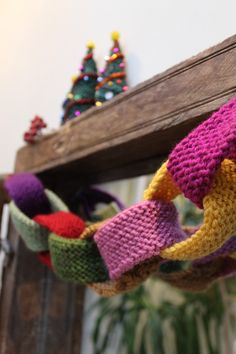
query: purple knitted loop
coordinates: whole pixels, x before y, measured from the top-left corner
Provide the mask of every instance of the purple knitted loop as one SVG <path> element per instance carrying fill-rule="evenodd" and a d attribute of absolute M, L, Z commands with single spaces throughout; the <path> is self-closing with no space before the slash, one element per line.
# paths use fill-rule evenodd
<path fill-rule="evenodd" d="M 230 159 L 236 162 L 236 99 L 234 99 L 223 106 L 208 119 L 200 125 L 178 144 L 169 156 L 168 169 L 174 180 L 187 198 L 188 198 L 198 206 L 202 208 L 203 199 L 209 191 L 212 183 L 213 178 L 222 161 L 226 158 Z"/>
<path fill-rule="evenodd" d="M 23 173 L 21 174 L 17 174 L 10 177 L 5 181 L 5 187 L 8 193 L 11 198 L 22 212 L 31 218 L 38 214 L 46 214 L 50 213 L 50 205 L 47 197 L 44 191 L 44 188 L 40 180 L 35 176 L 29 173 Z"/>
<path fill-rule="evenodd" d="M 114 202 L 120 210 L 124 210 L 125 208 L 124 204 L 116 197 L 110 193 L 101 189 L 97 187 L 88 187 L 80 190 L 76 193 L 72 201 L 72 208 L 76 209 L 79 204 L 80 208 L 81 206 L 86 218 L 86 219 L 91 220 L 93 219 L 93 214 L 96 209 L 96 205 L 101 203 L 108 204 Z"/>
<path fill-rule="evenodd" d="M 236 260 L 233 259 L 229 257 L 226 257 L 222 266 L 221 270 L 219 274 L 220 277 L 224 277 L 229 276 L 236 272 Z"/>
<path fill-rule="evenodd" d="M 136 265 L 150 258 L 159 254 L 162 249 L 186 238 L 185 234 L 181 229 L 178 222 L 176 207 L 171 203 L 160 201 L 145 201 L 130 207 L 113 218 L 106 224 L 102 228 L 98 230 L 94 237 L 100 252 L 106 264 L 111 279 L 118 279 L 124 273 L 130 270 Z"/>

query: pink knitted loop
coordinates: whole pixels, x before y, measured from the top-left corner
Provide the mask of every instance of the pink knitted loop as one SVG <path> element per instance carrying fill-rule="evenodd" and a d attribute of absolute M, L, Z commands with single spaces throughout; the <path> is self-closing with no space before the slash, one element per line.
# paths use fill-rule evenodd
<path fill-rule="evenodd" d="M 232 100 L 223 106 L 208 119 L 195 129 L 177 145 L 170 155 L 168 165 L 168 169 L 174 180 L 187 198 L 188 198 L 198 206 L 202 208 L 202 202 L 209 190 L 211 186 L 213 178 L 222 161 L 226 158 L 230 159 L 236 162 L 236 99 Z"/>
<path fill-rule="evenodd" d="M 160 201 L 146 201 L 135 205 L 117 215 L 101 228 L 97 232 L 94 237 L 100 252 L 106 264 L 111 279 L 118 279 L 124 273 L 130 270 L 136 265 L 150 258 L 159 254 L 161 249 L 169 246 L 184 239 L 186 234 L 180 228 L 177 218 L 177 212 L 175 206 L 171 203 Z"/>

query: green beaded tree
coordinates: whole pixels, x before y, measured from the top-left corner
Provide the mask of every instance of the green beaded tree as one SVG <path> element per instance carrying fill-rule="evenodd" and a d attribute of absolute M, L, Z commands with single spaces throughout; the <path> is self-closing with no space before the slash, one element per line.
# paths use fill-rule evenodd
<path fill-rule="evenodd" d="M 61 124 L 63 124 L 67 121 L 77 117 L 83 112 L 95 105 L 95 90 L 97 83 L 97 67 L 95 62 L 93 58 L 93 50 L 95 46 L 93 42 L 88 42 L 87 45 L 88 50 L 86 55 L 83 60 L 82 64 L 79 69 L 80 69 L 80 74 L 73 77 L 72 80 L 73 84 L 71 89 L 67 96 L 67 99 L 64 101 L 63 106 L 64 113 L 63 114 Z"/>
<path fill-rule="evenodd" d="M 126 80 L 125 64 L 124 60 L 124 56 L 120 49 L 119 40 L 119 32 L 113 32 L 112 35 L 113 45 L 110 51 L 110 55 L 104 59 L 107 61 L 105 69 L 100 71 L 101 75 L 97 78 L 98 82 L 96 89 L 95 97 L 96 101 L 96 106 L 101 106 L 103 102 L 110 100 L 112 98 L 119 93 L 127 91 L 128 88 Z"/>

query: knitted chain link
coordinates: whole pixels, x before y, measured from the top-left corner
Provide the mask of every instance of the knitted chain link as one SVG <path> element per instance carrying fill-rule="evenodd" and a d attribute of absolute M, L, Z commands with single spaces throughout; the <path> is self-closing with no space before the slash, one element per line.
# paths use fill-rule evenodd
<path fill-rule="evenodd" d="M 26 245 L 31 251 L 38 252 L 45 251 L 49 249 L 48 240 L 49 234 L 49 230 L 40 226 L 40 225 L 30 218 L 19 209 L 16 205 L 14 201 L 11 201 L 9 206 L 12 220 L 15 227 L 19 234 L 20 234 Z M 56 211 L 62 210 L 67 211 L 68 209 L 66 205 L 50 190 L 45 190 L 45 195 L 47 196 L 51 210 Z"/>
<path fill-rule="evenodd" d="M 15 226 L 28 248 L 36 252 L 47 251 L 45 264 L 52 265 L 53 270 L 64 280 L 85 283 L 103 296 L 110 296 L 133 289 L 152 274 L 179 288 L 194 291 L 202 291 L 220 277 L 234 273 L 236 269 L 236 124 L 236 98 L 223 106 L 208 119 L 195 129 L 173 149 L 168 159 L 159 169 L 144 194 L 144 201 L 125 210 L 108 220 L 87 226 L 78 216 L 70 212 L 63 202 L 52 191 L 44 190 L 41 183 L 36 177 L 29 174 L 23 174 L 10 177 L 6 182 L 6 189 L 13 200 L 10 204 L 12 219 Z M 177 211 L 173 201 L 179 194 L 183 194 L 198 207 L 202 208 L 204 213 L 203 223 L 198 228 L 190 229 L 179 225 Z M 184 261 L 189 261 L 188 269 L 181 268 Z M 40 255 L 42 260 L 45 255 Z"/>

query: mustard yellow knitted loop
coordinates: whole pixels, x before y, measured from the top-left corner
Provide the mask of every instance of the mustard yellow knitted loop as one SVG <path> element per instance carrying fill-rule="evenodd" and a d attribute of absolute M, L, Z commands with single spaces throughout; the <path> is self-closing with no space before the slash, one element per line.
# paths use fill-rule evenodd
<path fill-rule="evenodd" d="M 185 240 L 175 244 L 168 248 L 162 250 L 160 254 L 164 259 L 179 260 L 193 260 L 209 254 L 221 247 L 227 239 L 236 234 L 236 219 L 235 215 L 236 211 L 236 164 L 229 160 L 224 160 L 214 179 L 213 184 L 208 194 L 203 200 L 204 216 L 204 220 L 202 225 L 198 231 L 190 237 Z"/>
<path fill-rule="evenodd" d="M 181 193 L 181 191 L 175 183 L 172 178 L 167 169 L 167 167 L 168 161 L 166 161 L 158 170 L 152 180 L 148 188 L 145 190 L 144 195 L 144 199 L 147 200 L 160 199 L 168 202 L 172 200 Z"/>
<path fill-rule="evenodd" d="M 80 240 L 86 239 L 92 237 L 98 229 L 104 225 L 108 220 L 104 221 L 98 222 L 97 223 L 89 225 L 90 226 L 87 226 L 80 236 Z"/>
<path fill-rule="evenodd" d="M 229 255 L 231 258 L 236 259 L 236 252 L 233 252 L 230 254 Z"/>

